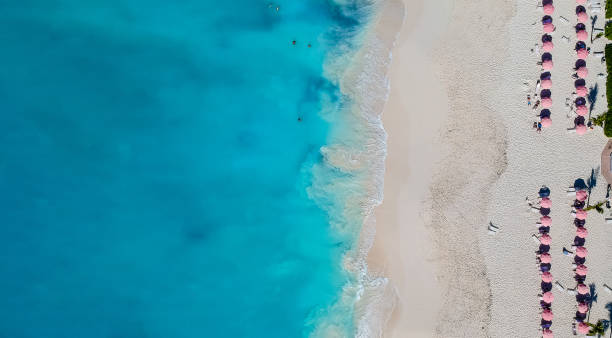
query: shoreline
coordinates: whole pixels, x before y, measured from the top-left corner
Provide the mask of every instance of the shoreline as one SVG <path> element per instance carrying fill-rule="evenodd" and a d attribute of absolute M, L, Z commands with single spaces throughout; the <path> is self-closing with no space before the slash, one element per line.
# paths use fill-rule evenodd
<path fill-rule="evenodd" d="M 376 233 L 375 242 L 368 256 L 368 267 L 371 275 L 387 277 L 395 295 L 397 303 L 383 332 L 383 337 L 449 337 L 458 332 L 471 337 L 488 336 L 491 298 L 486 266 L 478 245 L 469 246 L 478 235 L 477 229 L 484 220 L 484 214 L 466 221 L 461 215 L 468 202 L 472 208 L 486 208 L 487 203 L 477 197 L 489 194 L 491 185 L 503 171 L 503 166 L 485 162 L 478 154 L 486 154 L 504 164 L 505 148 L 504 128 L 492 112 L 489 103 L 478 107 L 469 101 L 487 102 L 481 88 L 470 83 L 479 83 L 483 86 L 492 85 L 495 79 L 494 70 L 499 64 L 489 60 L 505 59 L 508 54 L 502 43 L 509 15 L 487 17 L 505 1 L 492 4 L 485 1 L 447 1 L 437 3 L 404 1 L 408 15 L 395 48 L 391 71 L 391 92 L 383 114 L 383 124 L 388 136 L 383 203 L 376 208 Z M 488 117 L 488 131 L 475 133 L 470 123 Z M 488 28 L 481 39 L 465 32 L 486 24 Z M 472 180 L 481 180 L 478 184 L 469 185 Z M 481 77 L 488 70 L 492 72 L 488 77 Z M 485 65 L 486 69 L 478 71 L 479 65 Z M 477 169 L 472 168 L 475 162 L 479 164 Z M 463 48 L 467 43 L 473 48 Z M 453 163 L 451 171 L 448 162 Z"/>
<path fill-rule="evenodd" d="M 427 1 L 412 2 L 402 1 L 405 8 L 406 16 L 393 52 L 394 56 L 390 71 L 390 94 L 383 113 L 383 125 L 388 135 L 384 185 L 384 202 L 375 209 L 376 225 L 376 238 L 368 257 L 368 266 L 372 275 L 383 276 L 389 279 L 396 306 L 389 317 L 383 336 L 388 337 L 430 337 L 431 330 L 435 325 L 440 300 L 437 296 L 436 273 L 434 266 L 421 262 L 431 262 L 434 254 L 430 236 L 421 217 L 422 212 L 421 203 L 427 197 L 431 175 L 428 174 L 439 159 L 435 137 L 448 110 L 447 103 L 436 96 L 446 91 L 435 77 L 439 70 L 432 60 L 432 56 L 436 35 L 442 34 L 445 25 L 431 26 L 430 22 L 444 22 L 444 12 L 450 15 L 450 5 L 439 6 Z"/>

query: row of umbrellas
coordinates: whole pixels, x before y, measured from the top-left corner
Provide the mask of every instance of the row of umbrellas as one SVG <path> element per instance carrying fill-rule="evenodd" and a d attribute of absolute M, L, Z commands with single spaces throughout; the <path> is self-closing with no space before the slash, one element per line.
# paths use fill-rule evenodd
<path fill-rule="evenodd" d="M 588 52 L 585 41 L 587 40 L 588 36 L 584 23 L 589 19 L 585 7 L 579 4 L 576 8 L 576 13 L 579 22 L 575 27 L 578 40 L 575 47 L 577 55 L 577 60 L 575 66 L 576 76 L 580 79 L 575 82 L 575 89 L 578 96 L 574 102 L 576 108 L 576 112 L 578 116 L 575 120 L 575 130 L 577 134 L 582 135 L 587 132 L 587 128 L 584 122 L 584 118 L 588 113 L 588 109 L 586 106 L 586 97 L 588 93 L 584 80 L 588 75 L 588 70 L 586 66 L 586 59 L 588 55 Z"/>
<path fill-rule="evenodd" d="M 550 53 L 554 47 L 552 36 L 548 34 L 554 31 L 555 29 L 552 18 L 550 15 L 554 13 L 554 6 L 552 0 L 545 0 L 543 3 L 543 10 L 546 15 L 542 18 L 543 30 L 545 33 L 542 37 L 542 50 L 545 52 L 542 54 L 541 65 L 544 72 L 540 74 L 540 85 L 542 89 L 540 94 L 542 110 L 540 112 L 540 123 L 543 128 L 547 128 L 552 125 L 551 112 L 549 109 L 552 105 L 551 93 L 552 83 L 550 70 L 552 70 L 554 65 L 552 59 L 552 54 Z"/>
<path fill-rule="evenodd" d="M 542 308 L 541 317 L 541 323 L 543 331 L 543 337 L 552 337 L 552 332 L 550 328 L 552 324 L 553 314 L 551 306 L 555 296 L 551 293 L 553 277 L 550 271 L 551 265 L 550 244 L 552 243 L 552 239 L 549 234 L 550 228 L 552 221 L 551 217 L 549 216 L 552 205 L 550 198 L 550 189 L 544 185 L 538 192 L 540 198 L 539 203 L 541 217 L 538 224 L 540 235 L 539 239 L 540 245 L 538 252 L 538 261 L 540 265 L 541 277 L 542 282 L 541 285 L 542 295 L 540 304 Z"/>
<path fill-rule="evenodd" d="M 590 295 L 590 289 L 584 282 L 589 269 L 584 264 L 588 255 L 588 251 L 584 245 L 588 234 L 585 224 L 588 213 L 584 209 L 588 194 L 586 187 L 582 184 L 575 184 L 576 194 L 574 203 L 575 213 L 574 225 L 576 226 L 576 236 L 574 240 L 574 261 L 576 265 L 575 272 L 575 278 L 577 282 L 576 291 L 577 310 L 576 317 L 578 324 L 576 328 L 580 334 L 588 334 L 590 330 L 589 326 L 583 322 L 589 309 L 588 302 Z"/>
<path fill-rule="evenodd" d="M 541 104 L 544 109 L 540 114 L 540 120 L 542 127 L 548 127 L 552 125 L 550 110 L 547 109 L 553 106 L 550 91 L 552 84 L 549 71 L 554 68 L 551 51 L 553 50 L 554 46 L 551 35 L 547 34 L 555 30 L 553 19 L 550 15 L 554 13 L 554 6 L 552 0 L 546 0 L 542 2 L 545 15 L 542 19 L 543 29 L 545 33 L 542 37 L 542 47 L 543 51 L 541 63 L 542 68 L 545 72 L 541 74 L 541 85 L 543 90 L 540 94 L 541 100 Z M 579 4 L 576 8 L 576 12 L 579 23 L 575 27 L 578 41 L 575 48 L 578 60 L 575 65 L 576 77 L 582 80 L 588 76 L 588 70 L 586 66 L 586 59 L 588 55 L 585 40 L 589 38 L 584 22 L 588 21 L 588 16 L 586 12 L 586 8 Z M 575 100 L 576 112 L 581 118 L 588 114 L 585 97 L 589 93 L 583 81 L 581 85 L 576 84 L 576 92 L 579 97 Z M 584 123 L 584 119 L 575 119 L 575 130 L 577 134 L 582 135 L 587 132 L 587 128 Z"/>

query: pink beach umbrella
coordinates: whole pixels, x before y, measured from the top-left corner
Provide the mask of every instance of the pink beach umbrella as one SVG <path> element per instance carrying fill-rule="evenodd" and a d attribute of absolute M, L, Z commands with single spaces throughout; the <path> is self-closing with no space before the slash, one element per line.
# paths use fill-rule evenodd
<path fill-rule="evenodd" d="M 585 41 L 588 39 L 588 32 L 587 34 L 586 30 L 581 30 L 576 33 L 576 35 L 578 40 Z"/>
<path fill-rule="evenodd" d="M 578 86 L 577 88 L 576 86 L 576 91 L 577 95 L 583 97 L 587 96 L 588 92 L 588 89 L 584 86 Z"/>
<path fill-rule="evenodd" d="M 546 309 L 542 311 L 541 315 L 543 320 L 548 321 L 552 321 L 553 319 L 553 314 L 551 310 L 550 309 Z"/>
<path fill-rule="evenodd" d="M 584 258 L 588 255 L 588 251 L 585 247 L 581 246 L 580 246 L 576 248 L 575 252 L 576 256 L 581 257 L 579 258 Z"/>
<path fill-rule="evenodd" d="M 551 263 L 551 255 L 548 253 L 542 253 L 540 256 L 540 260 L 541 262 L 546 264 Z"/>
<path fill-rule="evenodd" d="M 588 236 L 588 232 L 586 228 L 582 227 L 578 227 L 576 231 L 576 236 L 580 238 L 586 238 Z"/>
<path fill-rule="evenodd" d="M 542 118 L 541 121 L 542 126 L 546 128 L 550 127 L 552 124 L 552 120 L 548 117 L 544 117 L 546 118 Z M 549 105 L 548 107 L 550 107 Z"/>
<path fill-rule="evenodd" d="M 588 113 L 588 108 L 585 106 L 578 106 L 576 109 L 576 113 L 580 116 L 586 116 Z"/>
<path fill-rule="evenodd" d="M 576 71 L 577 75 L 581 78 L 586 78 L 588 75 L 588 70 L 585 66 L 581 67 Z"/>
<path fill-rule="evenodd" d="M 548 79 L 545 79 L 541 81 L 541 87 L 544 89 L 550 89 L 552 86 L 552 80 Z"/>
<path fill-rule="evenodd" d="M 540 218 L 540 222 L 542 226 L 550 226 L 552 222 L 552 219 L 548 216 L 543 216 Z"/>
<path fill-rule="evenodd" d="M 584 284 L 580 283 L 582 284 L 578 284 L 576 288 L 577 292 L 582 295 L 588 294 L 590 290 L 589 291 L 589 287 Z"/>
<path fill-rule="evenodd" d="M 552 99 L 550 98 L 543 98 L 541 101 L 542 107 L 545 108 L 550 108 L 552 105 Z"/>
<path fill-rule="evenodd" d="M 584 135 L 587 131 L 587 129 L 585 125 L 581 124 L 576 126 L 576 133 L 579 135 Z"/>
<path fill-rule="evenodd" d="M 585 210 L 581 209 L 577 210 L 576 211 L 575 218 L 579 219 L 580 220 L 585 220 L 587 216 L 587 212 Z"/>
<path fill-rule="evenodd" d="M 542 46 L 542 49 L 547 52 L 551 52 L 554 48 L 554 46 L 553 42 L 549 41 L 545 42 L 544 42 Z"/>
<path fill-rule="evenodd" d="M 581 334 L 588 334 L 590 331 L 590 327 L 586 324 L 582 322 L 580 322 L 577 327 L 578 332 Z"/>
<path fill-rule="evenodd" d="M 588 272 L 588 268 L 584 265 L 581 264 L 576 267 L 576 271 L 575 271 L 577 275 L 582 276 L 586 276 Z"/>
<path fill-rule="evenodd" d="M 552 60 L 547 60 L 543 62 L 542 63 L 542 68 L 545 70 L 552 70 L 554 65 Z"/>
<path fill-rule="evenodd" d="M 549 33 L 553 32 L 555 30 L 555 26 L 551 23 L 548 23 L 543 25 L 543 31 Z"/>
<path fill-rule="evenodd" d="M 588 304 L 584 302 L 578 304 L 578 312 L 583 313 L 583 314 L 588 312 Z"/>
<path fill-rule="evenodd" d="M 575 1 L 579 4 L 585 4 L 587 0 L 577 0 Z"/>
<path fill-rule="evenodd" d="M 553 332 L 549 329 L 544 329 L 542 332 L 542 338 L 553 338 Z"/>
<path fill-rule="evenodd" d="M 546 245 L 550 245 L 552 241 L 552 238 L 547 234 L 543 234 L 539 239 L 541 244 Z"/>
<path fill-rule="evenodd" d="M 586 12 L 581 12 L 577 14 L 578 20 L 578 21 L 583 23 L 588 21 L 588 14 L 587 16 Z"/>
<path fill-rule="evenodd" d="M 552 282 L 553 278 L 552 274 L 549 272 L 547 271 L 542 273 L 541 278 L 543 282 L 550 283 Z"/>
<path fill-rule="evenodd" d="M 588 55 L 588 51 L 585 49 L 578 49 L 576 53 L 578 58 L 584 60 L 586 59 Z"/>
<path fill-rule="evenodd" d="M 554 300 L 554 296 L 552 292 L 548 291 L 549 292 L 545 292 L 542 296 L 542 299 L 544 302 L 549 304 L 553 302 Z"/>
<path fill-rule="evenodd" d="M 543 208 L 551 208 L 552 204 L 552 202 L 549 198 L 545 197 L 546 198 L 542 198 L 540 202 L 540 206 Z M 548 218 L 550 218 L 549 216 Z"/>
<path fill-rule="evenodd" d="M 543 9 L 544 13 L 550 15 L 554 13 L 554 6 L 551 4 L 547 4 L 543 6 Z"/>
<path fill-rule="evenodd" d="M 576 192 L 576 199 L 580 201 L 584 201 L 588 198 L 587 197 L 588 194 L 586 190 L 580 190 Z"/>

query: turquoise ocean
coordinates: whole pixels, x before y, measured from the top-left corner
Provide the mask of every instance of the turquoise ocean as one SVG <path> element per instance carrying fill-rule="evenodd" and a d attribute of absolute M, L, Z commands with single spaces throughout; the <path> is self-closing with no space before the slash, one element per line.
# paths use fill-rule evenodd
<path fill-rule="evenodd" d="M 354 304 L 359 292 L 357 273 L 346 269 L 348 253 L 355 252 L 365 212 L 357 207 L 370 197 L 368 170 L 332 165 L 330 158 L 343 158 L 341 149 L 366 149 L 361 118 L 354 118 L 352 98 L 341 90 L 340 77 L 361 43 L 373 10 L 371 2 L 311 0 L 293 1 L 129 0 L 0 0 L 2 54 L 0 63 L 0 338 L 159 338 L 355 336 L 356 329 Z"/>

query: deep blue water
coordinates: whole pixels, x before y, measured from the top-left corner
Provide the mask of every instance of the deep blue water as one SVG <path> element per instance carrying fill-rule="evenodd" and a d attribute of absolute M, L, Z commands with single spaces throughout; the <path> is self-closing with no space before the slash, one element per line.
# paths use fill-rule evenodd
<path fill-rule="evenodd" d="M 60 0 L 0 1 L 0 170 L 0 337 L 21 338 L 87 337 L 96 338 L 300 337 L 310 334 L 333 305 L 350 277 L 341 270 L 342 255 L 352 243 L 331 231 L 328 215 L 306 194 L 312 183 L 312 166 L 321 162 L 320 147 L 325 144 L 332 126 L 320 117 L 322 95 L 336 103 L 342 102 L 337 87 L 323 77 L 323 64 L 345 33 L 359 29 L 359 22 L 341 13 L 341 7 L 324 0 L 282 1 L 272 4 L 258 1 Z M 341 324 L 345 334 L 353 332 L 350 310 Z"/>

